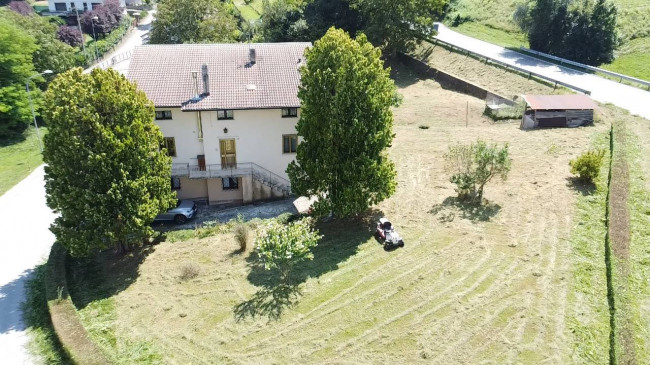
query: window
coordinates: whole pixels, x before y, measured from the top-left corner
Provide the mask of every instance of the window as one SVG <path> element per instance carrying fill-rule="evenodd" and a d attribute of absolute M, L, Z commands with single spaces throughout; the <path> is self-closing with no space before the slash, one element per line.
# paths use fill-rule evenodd
<path fill-rule="evenodd" d="M 283 135 L 283 153 L 294 153 L 297 151 L 297 147 L 298 141 L 297 135 Z"/>
<path fill-rule="evenodd" d="M 166 148 L 168 156 L 172 157 L 176 157 L 175 137 L 164 137 L 164 142 L 163 140 L 162 148 Z"/>
<path fill-rule="evenodd" d="M 283 108 L 282 111 L 282 117 L 284 118 L 288 118 L 297 117 L 298 109 L 299 108 Z"/>
<path fill-rule="evenodd" d="M 71 2 L 70 5 L 70 9 L 74 11 L 76 8 L 76 4 L 73 2 Z"/>
<path fill-rule="evenodd" d="M 101 3 L 91 3 L 91 7 L 93 11 L 96 7 L 101 5 Z"/>
<path fill-rule="evenodd" d="M 217 116 L 219 120 L 230 119 L 234 119 L 234 115 L 233 110 L 221 110 L 217 111 Z"/>
<path fill-rule="evenodd" d="M 172 112 L 168 110 L 165 110 L 161 111 L 156 111 L 155 118 L 157 120 L 171 120 L 172 118 Z"/>
<path fill-rule="evenodd" d="M 238 188 L 238 178 L 234 178 L 231 177 L 227 178 L 223 178 L 222 181 L 223 190 L 237 190 Z"/>
<path fill-rule="evenodd" d="M 83 2 L 85 3 L 83 3 L 84 11 L 85 12 L 89 11 L 88 10 L 88 3 Z"/>
<path fill-rule="evenodd" d="M 56 12 L 57 11 L 67 11 L 67 7 L 66 3 L 62 3 L 58 2 L 56 3 L 54 3 Z"/>
<path fill-rule="evenodd" d="M 171 189 L 174 190 L 180 190 L 181 188 L 180 178 L 176 177 L 172 177 L 171 180 Z"/>

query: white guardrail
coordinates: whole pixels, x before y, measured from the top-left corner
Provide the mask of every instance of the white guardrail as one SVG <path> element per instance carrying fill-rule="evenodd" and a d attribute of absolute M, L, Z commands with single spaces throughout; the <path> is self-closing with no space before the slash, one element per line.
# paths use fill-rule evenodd
<path fill-rule="evenodd" d="M 614 77 L 619 78 L 619 82 L 622 82 L 624 80 L 630 81 L 644 86 L 650 91 L 650 82 L 636 78 L 614 72 L 580 63 L 565 59 L 541 52 L 529 49 L 522 46 L 520 49 L 521 51 L 542 57 L 556 61 L 561 65 L 565 64 L 575 66 L 589 71 L 602 73 Z"/>
<path fill-rule="evenodd" d="M 106 69 L 116 64 L 124 61 L 131 58 L 132 51 L 127 51 L 116 55 L 105 61 L 104 61 L 96 66 L 103 69 Z"/>
<path fill-rule="evenodd" d="M 425 40 L 432 43 L 439 44 L 458 51 L 463 54 L 470 55 L 477 58 L 486 60 L 486 63 L 493 63 L 501 66 L 507 69 L 513 70 L 522 74 L 537 78 L 554 84 L 555 86 L 560 85 L 584 94 L 591 95 L 591 91 L 560 81 L 554 79 L 544 75 L 509 64 L 490 57 L 485 56 L 452 44 L 435 38 L 422 38 Z"/>

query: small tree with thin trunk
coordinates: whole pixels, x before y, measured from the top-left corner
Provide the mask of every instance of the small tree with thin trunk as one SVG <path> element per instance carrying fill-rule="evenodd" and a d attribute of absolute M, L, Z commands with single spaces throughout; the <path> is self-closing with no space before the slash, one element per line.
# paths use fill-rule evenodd
<path fill-rule="evenodd" d="M 509 155 L 507 144 L 500 148 L 495 144 L 490 145 L 480 139 L 477 142 L 469 145 L 464 145 L 458 144 L 450 147 L 448 152 L 445 156 L 447 170 L 452 173 L 450 181 L 456 185 L 459 199 L 478 204 L 482 203 L 483 193 L 485 185 L 496 177 L 506 180 L 511 167 L 511 159 Z"/>
<path fill-rule="evenodd" d="M 160 148 L 163 138 L 158 127 L 154 123 L 154 107 L 143 92 L 137 90 L 135 85 L 113 70 L 94 69 L 91 73 L 85 75 L 79 67 L 59 76 L 51 83 L 45 96 L 44 118 L 49 128 L 44 151 L 46 189 L 48 206 L 60 214 L 50 229 L 72 255 L 81 256 L 114 245 L 122 252 L 150 237 L 153 231 L 150 225 L 157 214 L 167 209 L 175 203 L 175 195 L 171 190 L 171 160 L 164 149 Z"/>

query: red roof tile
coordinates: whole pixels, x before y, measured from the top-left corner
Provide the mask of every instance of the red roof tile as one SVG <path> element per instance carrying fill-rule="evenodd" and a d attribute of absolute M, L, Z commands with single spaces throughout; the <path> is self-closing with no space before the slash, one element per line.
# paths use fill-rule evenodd
<path fill-rule="evenodd" d="M 131 80 L 136 82 L 139 89 L 145 92 L 157 107 L 181 107 L 185 110 L 241 109 L 299 107 L 300 103 L 297 95 L 300 82 L 299 67 L 305 64 L 304 50 L 312 45 L 308 43 L 255 43 L 251 44 L 192 44 L 170 45 L 148 45 L 136 47 L 132 55 L 127 76 Z M 209 79 L 209 95 L 192 100 L 196 95 L 196 89 L 192 74 L 192 70 L 198 72 L 198 85 L 199 93 L 203 92 L 201 69 L 203 64 L 207 64 Z M 252 66 L 249 61 L 249 49 L 254 47 L 256 55 L 256 63 Z"/>

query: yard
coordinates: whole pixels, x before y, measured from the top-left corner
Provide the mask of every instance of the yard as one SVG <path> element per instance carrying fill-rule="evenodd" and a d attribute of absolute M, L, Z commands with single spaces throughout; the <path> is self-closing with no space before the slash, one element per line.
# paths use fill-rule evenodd
<path fill-rule="evenodd" d="M 39 148 L 35 130 L 30 127 L 24 134 L 13 140 L 4 141 L 0 143 L 0 195 L 4 194 L 9 189 L 29 175 L 34 169 L 42 164 L 42 156 Z M 40 128 L 41 138 L 47 133 L 46 128 Z"/>
<path fill-rule="evenodd" d="M 163 360 L 167 363 L 420 363 L 553 363 L 594 362 L 607 363 L 609 321 L 604 255 L 601 244 L 603 235 L 604 191 L 590 195 L 570 180 L 568 161 L 593 145 L 607 147 L 609 123 L 600 121 L 586 128 L 520 131 L 518 121 L 494 123 L 482 116 L 484 101 L 443 89 L 433 80 L 421 80 L 401 68 L 395 75 L 405 103 L 395 110 L 395 140 L 390 152 L 398 170 L 398 188 L 395 195 L 358 219 L 318 224 L 324 238 L 316 249 L 314 261 L 299 266 L 294 276 L 298 286 L 278 286 L 274 275 L 253 266 L 252 247 L 240 255 L 230 230 L 171 232 L 167 241 L 119 260 L 110 251 L 94 259 L 71 261 L 68 280 L 82 320 L 93 338 L 120 363 L 150 363 Z M 443 156 L 450 144 L 471 142 L 479 138 L 509 144 L 514 166 L 506 183 L 489 185 L 486 190 L 487 206 L 471 209 L 456 202 L 454 189 L 443 169 Z M 372 237 L 376 217 L 389 216 L 405 238 L 406 248 L 386 253 Z M 199 276 L 183 281 L 180 276 L 186 265 L 195 265 Z M 510 82 L 509 87 L 496 85 L 509 95 L 516 94 L 523 85 Z"/>

